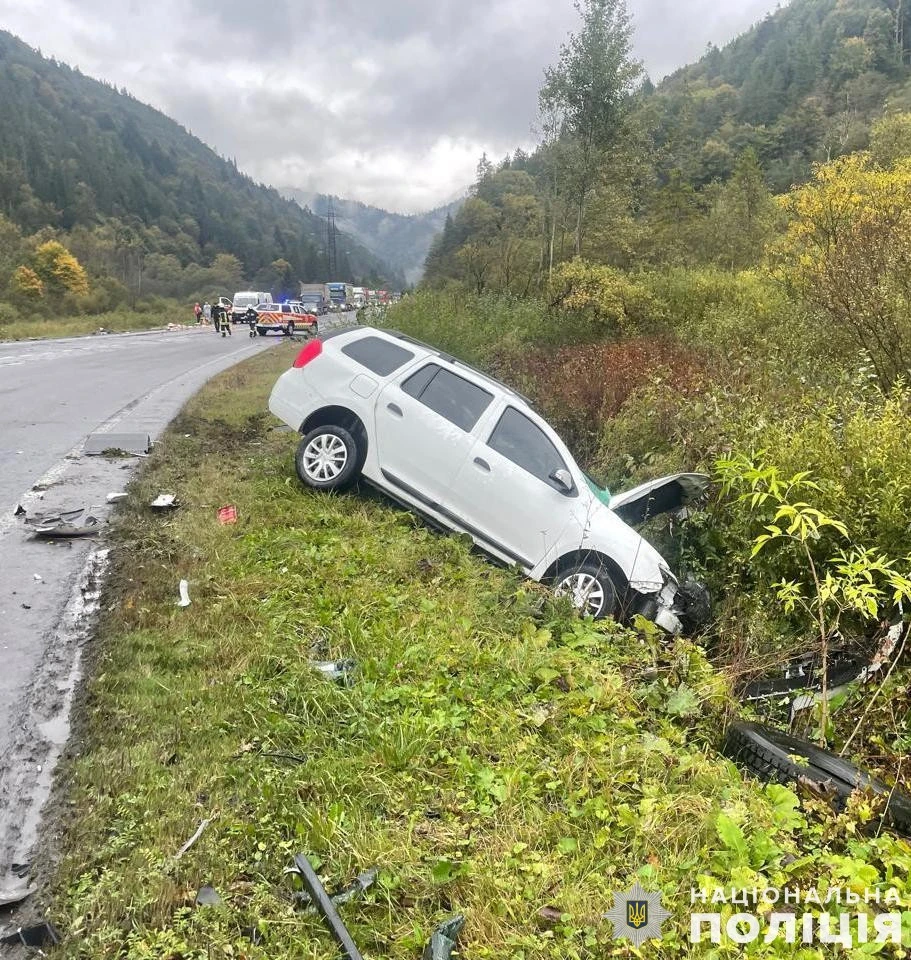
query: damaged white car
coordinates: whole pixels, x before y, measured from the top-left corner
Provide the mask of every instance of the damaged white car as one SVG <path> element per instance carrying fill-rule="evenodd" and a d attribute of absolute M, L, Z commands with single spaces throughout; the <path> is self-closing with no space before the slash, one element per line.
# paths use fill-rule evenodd
<path fill-rule="evenodd" d="M 666 511 L 683 511 L 705 492 L 709 478 L 693 473 L 666 478 L 612 498 L 585 475 L 559 437 L 522 396 L 453 357 L 392 331 L 359 326 L 309 341 L 274 387 L 268 404 L 272 413 L 303 436 L 296 454 L 296 469 L 304 485 L 321 490 L 343 490 L 360 477 L 441 527 L 468 534 L 482 550 L 508 564 L 518 564 L 531 579 L 547 583 L 595 618 L 643 615 L 671 634 L 695 628 L 707 613 L 707 595 L 697 584 L 680 585 L 661 555 L 629 525 Z"/>

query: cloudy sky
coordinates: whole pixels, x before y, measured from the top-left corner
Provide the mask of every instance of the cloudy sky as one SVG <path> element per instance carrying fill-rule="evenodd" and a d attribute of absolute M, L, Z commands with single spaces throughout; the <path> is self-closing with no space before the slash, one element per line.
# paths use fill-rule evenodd
<path fill-rule="evenodd" d="M 556 60 L 560 45 L 578 21 L 570 0 L 153 0 L 0 0 L 0 25 L 43 52 L 117 84 L 172 116 L 225 156 L 235 156 L 241 168 L 271 185 L 332 193 L 405 212 L 423 210 L 456 197 L 471 180 L 482 150 L 494 157 L 529 144 L 543 68 Z M 636 24 L 635 49 L 654 79 L 699 56 L 709 42 L 722 43 L 776 7 L 776 0 L 627 0 Z"/>

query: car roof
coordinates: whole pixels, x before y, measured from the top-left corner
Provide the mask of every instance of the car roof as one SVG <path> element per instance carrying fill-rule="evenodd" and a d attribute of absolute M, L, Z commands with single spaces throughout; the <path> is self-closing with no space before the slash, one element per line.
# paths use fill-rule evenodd
<path fill-rule="evenodd" d="M 510 386 L 446 352 L 402 332 L 390 329 L 381 329 L 368 326 L 357 326 L 346 331 L 359 330 L 382 336 L 388 339 L 401 341 L 420 348 L 426 351 L 426 357 L 436 357 L 456 366 L 471 372 L 475 376 L 520 401 L 528 407 L 534 410 L 534 406 L 531 400 Z"/>

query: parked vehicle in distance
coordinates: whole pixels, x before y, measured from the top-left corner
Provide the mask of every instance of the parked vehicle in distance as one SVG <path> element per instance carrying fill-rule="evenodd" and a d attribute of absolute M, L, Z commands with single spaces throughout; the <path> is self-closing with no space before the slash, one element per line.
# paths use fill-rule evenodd
<path fill-rule="evenodd" d="M 362 287 L 352 287 L 352 301 L 351 306 L 357 310 L 364 308 L 367 303 L 366 288 Z"/>
<path fill-rule="evenodd" d="M 217 304 L 226 311 L 226 316 L 231 316 L 233 312 L 233 301 L 226 297 L 218 297 Z"/>
<path fill-rule="evenodd" d="M 300 302 L 318 316 L 326 314 L 329 310 L 330 300 L 328 288 L 326 284 L 307 284 L 301 283 Z"/>
<path fill-rule="evenodd" d="M 231 307 L 231 317 L 234 322 L 243 322 L 249 308 L 254 308 L 261 304 L 271 304 L 273 300 L 271 293 L 267 292 L 251 291 L 240 291 L 235 293 Z"/>
<path fill-rule="evenodd" d="M 277 304 L 269 303 L 256 305 L 255 310 L 257 315 L 254 327 L 256 334 L 263 337 L 270 332 L 277 332 L 287 336 L 292 336 L 297 329 L 305 328 L 315 337 L 318 333 L 318 317 L 307 310 L 298 302 Z"/>
<path fill-rule="evenodd" d="M 531 579 L 548 583 L 594 617 L 645 615 L 671 634 L 697 627 L 707 614 L 708 596 L 703 587 L 689 582 L 681 586 L 660 554 L 622 518 L 638 521 L 661 512 L 684 509 L 706 491 L 709 478 L 693 474 L 677 474 L 614 498 L 587 478 L 557 434 L 518 393 L 452 357 L 398 333 L 357 326 L 309 342 L 274 386 L 269 403 L 271 412 L 302 435 L 295 459 L 298 476 L 306 486 L 321 490 L 343 490 L 360 477 L 439 526 L 468 534 L 479 547 L 506 564 L 518 564 Z"/>

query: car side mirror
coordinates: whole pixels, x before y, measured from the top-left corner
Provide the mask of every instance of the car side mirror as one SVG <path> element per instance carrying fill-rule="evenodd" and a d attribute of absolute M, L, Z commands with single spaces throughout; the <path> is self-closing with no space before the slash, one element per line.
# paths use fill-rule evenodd
<path fill-rule="evenodd" d="M 570 473 L 565 469 L 560 468 L 550 474 L 550 479 L 560 487 L 565 493 L 571 493 L 574 489 L 574 484 Z"/>

